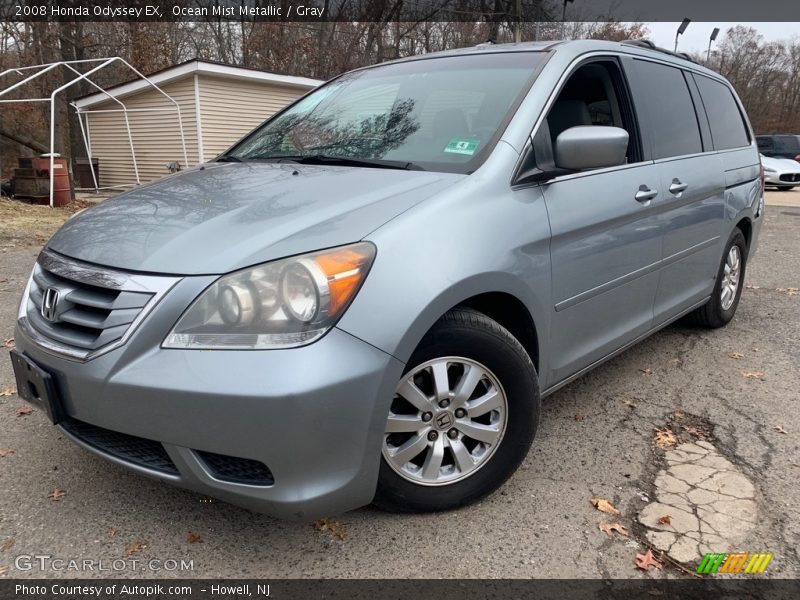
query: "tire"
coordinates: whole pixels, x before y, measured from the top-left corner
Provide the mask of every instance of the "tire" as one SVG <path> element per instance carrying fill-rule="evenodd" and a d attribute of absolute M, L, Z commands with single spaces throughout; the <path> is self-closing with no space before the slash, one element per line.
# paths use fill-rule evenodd
<path fill-rule="evenodd" d="M 691 321 L 702 327 L 711 328 L 719 328 L 725 326 L 733 317 L 737 308 L 743 288 L 748 252 L 747 244 L 741 229 L 735 228 L 725 247 L 717 274 L 716 280 L 712 296 L 708 303 L 692 312 L 689 316 Z M 730 253 L 735 246 L 738 250 L 740 265 L 736 282 L 736 288 L 731 304 L 726 306 L 726 301 L 723 297 L 723 289 L 729 282 L 726 278 L 726 267 Z"/>
<path fill-rule="evenodd" d="M 454 509 L 474 502 L 498 489 L 517 469 L 527 454 L 537 429 L 541 405 L 537 374 L 528 354 L 508 330 L 481 313 L 468 308 L 457 308 L 445 314 L 424 337 L 409 361 L 394 398 L 384 436 L 378 484 L 374 504 L 381 509 L 393 512 L 433 512 Z M 493 437 L 490 443 L 478 441 L 467 434 Z M 469 395 L 459 388 L 471 389 L 468 381 L 477 383 Z M 443 397 L 450 405 L 442 408 Z M 410 396 L 416 404 L 405 399 Z M 409 430 L 398 432 L 397 427 Z"/>
<path fill-rule="evenodd" d="M 782 186 L 777 188 L 779 192 L 780 191 L 790 191 L 794 189 L 794 186 Z"/>

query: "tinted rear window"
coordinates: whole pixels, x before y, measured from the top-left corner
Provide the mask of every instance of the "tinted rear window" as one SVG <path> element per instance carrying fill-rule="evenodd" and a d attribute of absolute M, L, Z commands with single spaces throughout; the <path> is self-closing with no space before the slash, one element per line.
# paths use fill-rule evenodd
<path fill-rule="evenodd" d="M 649 125 L 653 136 L 653 153 L 655 159 L 703 152 L 701 137 L 694 106 L 684 75 L 680 69 L 648 61 L 636 60 L 635 64 L 640 76 L 643 89 L 640 91 L 646 104 L 646 113 L 650 121 Z"/>
<path fill-rule="evenodd" d="M 696 75 L 695 78 L 708 116 L 714 148 L 718 150 L 723 150 L 748 146 L 750 142 L 749 136 L 740 110 L 730 89 L 722 83 L 704 76 Z"/>

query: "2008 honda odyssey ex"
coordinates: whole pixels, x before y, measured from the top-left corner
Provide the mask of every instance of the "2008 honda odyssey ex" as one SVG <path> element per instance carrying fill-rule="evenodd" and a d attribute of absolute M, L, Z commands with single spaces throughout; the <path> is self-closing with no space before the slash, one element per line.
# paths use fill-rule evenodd
<path fill-rule="evenodd" d="M 521 463 L 536 433 L 541 398 L 667 324 L 690 313 L 701 326 L 722 327 L 734 316 L 762 220 L 763 183 L 753 134 L 737 96 L 719 74 L 644 43 L 578 42 L 480 46 L 402 60 L 343 74 L 278 113 L 216 160 L 125 193 L 69 220 L 41 251 L 19 310 L 13 361 L 21 397 L 40 407 L 75 443 L 137 472 L 274 515 L 306 519 L 374 503 L 392 511 L 434 511 L 465 505 L 497 489 Z"/>

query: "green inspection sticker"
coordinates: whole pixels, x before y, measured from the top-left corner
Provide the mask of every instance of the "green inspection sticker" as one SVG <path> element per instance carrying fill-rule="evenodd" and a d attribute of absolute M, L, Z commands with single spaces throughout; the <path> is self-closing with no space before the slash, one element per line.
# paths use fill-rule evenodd
<path fill-rule="evenodd" d="M 452 138 L 447 144 L 443 151 L 449 153 L 453 153 L 467 155 L 473 155 L 475 152 L 480 140 L 472 138 L 468 139 Z"/>

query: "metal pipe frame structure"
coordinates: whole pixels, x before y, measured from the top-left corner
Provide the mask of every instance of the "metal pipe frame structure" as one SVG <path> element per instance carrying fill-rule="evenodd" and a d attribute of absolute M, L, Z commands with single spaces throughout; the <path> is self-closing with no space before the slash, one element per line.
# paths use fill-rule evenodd
<path fill-rule="evenodd" d="M 77 113 L 83 141 L 86 148 L 90 169 L 96 192 L 100 189 L 92 160 L 90 136 L 88 131 L 88 115 L 94 112 L 101 113 L 122 112 L 124 116 L 128 140 L 133 162 L 136 185 L 141 184 L 128 112 L 176 112 L 181 141 L 184 163 L 187 167 L 189 163 L 180 105 L 173 98 L 129 63 L 120 57 L 112 57 L 56 62 L 8 69 L 0 73 L 0 81 L 8 75 L 15 74 L 25 78 L 0 90 L 0 104 L 35 102 L 50 102 L 50 167 L 49 171 L 50 183 L 50 194 L 49 205 L 53 207 L 54 185 L 56 102 L 57 95 L 80 81 L 85 81 L 122 107 L 120 109 L 90 110 L 82 110 L 73 102 L 69 103 Z M 88 77 L 116 62 L 121 63 L 161 94 L 174 106 L 163 108 L 151 108 L 131 109 L 123 102 Z M 74 78 L 53 90 L 48 98 L 27 98 L 1 99 L 8 93 L 59 67 L 63 67 L 75 74 Z M 80 65 L 91 66 L 89 70 L 82 72 L 75 67 Z M 86 119 L 86 127 L 84 127 L 84 114 Z M 26 76 L 30 70 L 33 74 Z M 111 186 L 115 188 L 123 186 Z"/>

